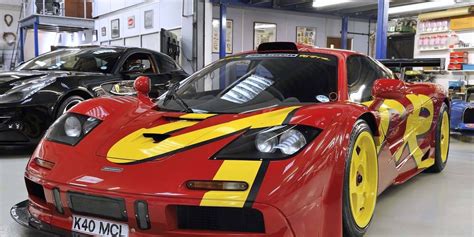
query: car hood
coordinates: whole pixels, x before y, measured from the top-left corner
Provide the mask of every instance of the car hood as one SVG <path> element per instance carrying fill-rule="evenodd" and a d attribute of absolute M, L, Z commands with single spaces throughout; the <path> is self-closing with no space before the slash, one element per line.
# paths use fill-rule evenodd
<path fill-rule="evenodd" d="M 465 106 L 470 107 L 468 106 L 474 107 L 474 103 L 472 102 L 468 102 L 464 100 L 452 100 L 452 106 L 456 106 L 467 107 Z"/>
<path fill-rule="evenodd" d="M 12 88 L 13 86 L 12 84 L 19 81 L 32 79 L 40 77 L 47 75 L 47 73 L 37 71 L 33 72 L 17 71 L 13 71 L 15 72 L 0 72 L 0 93 L 4 92 Z"/>
<path fill-rule="evenodd" d="M 192 113 L 188 114 L 150 111 L 136 118 L 128 123 L 119 130 L 109 136 L 99 149 L 97 155 L 104 157 L 112 163 L 121 164 L 140 163 L 150 161 L 157 161 L 161 158 L 168 157 L 195 147 L 207 144 L 241 134 L 248 129 L 255 129 L 283 125 L 291 115 L 299 106 L 284 107 L 243 114 L 200 114 Z M 217 147 L 215 153 L 221 148 Z"/>
<path fill-rule="evenodd" d="M 9 87 L 13 83 L 21 81 L 28 80 L 41 77 L 48 77 L 63 78 L 73 76 L 83 76 L 98 75 L 102 75 L 101 73 L 87 72 L 80 72 L 58 71 L 37 71 L 31 70 L 33 71 L 18 71 L 0 72 L 0 87 Z"/>

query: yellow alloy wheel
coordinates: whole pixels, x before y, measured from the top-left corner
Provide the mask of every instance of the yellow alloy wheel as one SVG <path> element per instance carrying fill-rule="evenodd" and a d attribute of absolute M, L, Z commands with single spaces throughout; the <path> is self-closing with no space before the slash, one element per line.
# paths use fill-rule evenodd
<path fill-rule="evenodd" d="M 378 170 L 376 149 L 374 141 L 371 135 L 368 131 L 363 131 L 357 138 L 354 144 L 352 152 L 350 168 L 349 187 L 349 195 L 352 215 L 357 225 L 361 228 L 365 228 L 369 223 L 374 212 L 377 197 L 378 175 Z"/>
<path fill-rule="evenodd" d="M 441 133 L 440 142 L 440 153 L 442 162 L 445 163 L 447 159 L 448 154 L 448 150 L 450 139 L 450 130 L 449 117 L 447 111 L 444 111 L 442 117 L 442 121 L 440 135 Z"/>

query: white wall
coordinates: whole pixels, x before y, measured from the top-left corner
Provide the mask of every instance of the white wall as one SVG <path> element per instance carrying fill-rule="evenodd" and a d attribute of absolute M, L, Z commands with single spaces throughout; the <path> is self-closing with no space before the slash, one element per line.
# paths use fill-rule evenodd
<path fill-rule="evenodd" d="M 147 1 L 145 0 L 94 0 L 93 3 L 93 9 L 92 13 L 93 17 L 96 17 L 102 15 L 107 14 L 111 12 L 120 10 L 138 4 L 145 2 Z"/>
<path fill-rule="evenodd" d="M 127 46 L 148 48 L 153 50 L 160 51 L 160 38 L 159 33 L 162 28 L 167 29 L 174 29 L 181 28 L 181 16 L 182 0 L 157 0 L 143 1 L 139 0 L 127 1 L 122 0 L 118 1 L 112 0 L 99 0 L 94 2 L 94 15 L 96 11 L 98 16 L 95 22 L 95 28 L 98 32 L 98 40 L 95 44 L 100 44 L 123 45 Z M 111 39 L 111 21 L 115 19 L 119 19 L 120 24 L 120 38 Z M 149 10 L 153 10 L 153 27 L 146 29 L 144 23 L 144 13 Z M 127 23 L 128 17 L 135 16 L 135 27 L 129 29 Z M 106 27 L 106 36 L 101 36 L 101 28 Z M 133 5 L 132 8 L 128 6 Z"/>
<path fill-rule="evenodd" d="M 326 40 L 328 36 L 340 37 L 341 25 L 341 18 L 323 15 L 299 13 L 266 9 L 246 8 L 229 8 L 227 10 L 227 19 L 233 20 L 233 53 L 236 53 L 253 49 L 253 28 L 254 22 L 260 22 L 273 23 L 277 24 L 277 41 L 287 41 L 296 42 L 296 26 L 308 26 L 317 28 L 316 45 L 320 47 L 326 47 Z M 361 35 L 348 35 L 349 38 L 353 38 L 353 50 L 366 54 L 367 52 L 368 37 Z M 349 19 L 348 32 L 368 33 L 368 21 L 353 19 Z M 213 10 L 213 18 L 219 18 L 219 8 L 215 6 Z M 213 53 L 213 60 L 218 60 L 218 54 Z"/>
<path fill-rule="evenodd" d="M 78 32 L 53 32 L 38 30 L 38 41 L 39 53 L 40 55 L 50 51 L 52 46 L 76 46 L 89 44 L 92 40 L 92 31 L 90 30 Z M 34 52 L 34 37 L 33 30 L 29 29 L 26 33 L 24 48 L 24 60 L 26 61 L 30 59 L 35 57 Z"/>
<path fill-rule="evenodd" d="M 10 32 L 14 33 L 18 41 L 19 36 L 17 35 L 17 27 L 20 13 L 20 9 L 18 1 L 9 0 L 11 1 L 1 0 L 0 3 L 0 38 L 6 32 Z M 0 39 L 0 57 L 4 57 L 0 61 L 0 70 L 8 70 L 10 65 L 11 60 L 14 46 L 16 43 L 12 45 L 8 45 L 3 39 Z M 3 17 L 7 14 L 13 15 L 13 20 L 10 26 L 9 26 L 4 22 Z"/>

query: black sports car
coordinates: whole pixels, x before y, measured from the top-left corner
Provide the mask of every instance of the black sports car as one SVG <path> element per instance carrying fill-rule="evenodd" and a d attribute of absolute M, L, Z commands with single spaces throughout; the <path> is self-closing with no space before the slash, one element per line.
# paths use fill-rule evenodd
<path fill-rule="evenodd" d="M 154 51 L 138 48 L 114 47 L 96 47 L 63 48 L 44 54 L 21 65 L 14 71 L 0 73 L 0 146 L 32 145 L 37 143 L 51 123 L 59 116 L 76 104 L 87 99 L 107 94 L 122 95 L 130 95 L 135 93 L 132 86 L 134 79 L 141 75 L 151 77 L 155 92 L 166 89 L 165 85 L 171 81 L 179 81 L 189 76 L 169 56 Z"/>

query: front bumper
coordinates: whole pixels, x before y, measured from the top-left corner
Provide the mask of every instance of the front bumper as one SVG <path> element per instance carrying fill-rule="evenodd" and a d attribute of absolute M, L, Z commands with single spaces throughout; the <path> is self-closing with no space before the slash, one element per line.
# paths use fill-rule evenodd
<path fill-rule="evenodd" d="M 10 213 L 11 217 L 19 224 L 25 227 L 52 234 L 60 236 L 86 237 L 87 236 L 80 233 L 73 232 L 58 228 L 55 228 L 48 224 L 36 218 L 29 212 L 29 207 L 30 203 L 27 199 L 17 204 L 11 208 Z"/>
<path fill-rule="evenodd" d="M 11 105 L 0 105 L 0 146 L 16 146 L 33 145 L 37 144 L 53 120 L 51 109 L 52 107 L 48 105 L 29 105 L 13 104 Z"/>
<path fill-rule="evenodd" d="M 224 217 L 220 215 L 217 219 L 212 211 L 205 211 L 193 216 L 188 214 L 185 226 L 181 225 L 183 218 L 179 217 L 179 207 L 185 207 L 200 208 L 199 204 L 200 200 L 174 197 L 148 197 L 138 194 L 126 194 L 82 188 L 66 185 L 57 185 L 49 182 L 45 183 L 35 179 L 35 183 L 41 183 L 44 193 L 35 196 L 34 192 L 38 193 L 38 190 L 29 188 L 29 199 L 14 206 L 11 210 L 11 217 L 20 224 L 27 227 L 63 236 L 88 236 L 71 231 L 72 223 L 72 215 L 89 216 L 129 225 L 129 237 L 168 236 L 184 237 L 197 236 L 207 236 L 211 237 L 224 236 L 242 237 L 246 236 L 263 237 L 290 237 L 294 235 L 286 218 L 278 209 L 266 204 L 254 203 L 251 209 L 256 210 L 263 216 L 264 232 L 249 232 L 240 230 L 206 229 L 217 221 L 219 225 Z M 79 192 L 90 196 L 115 198 L 122 199 L 125 205 L 125 212 L 127 216 L 125 220 L 119 221 L 108 218 L 100 217 L 89 214 L 79 213 L 70 206 L 71 200 L 68 195 L 74 192 Z M 138 221 L 138 213 L 135 205 L 137 201 L 145 201 L 148 205 L 148 211 L 150 227 L 146 229 L 140 229 Z M 63 204 L 64 213 L 58 213 L 52 189 L 60 189 L 60 199 Z M 250 216 L 245 216 L 245 218 L 253 219 Z M 94 209 L 93 205 L 88 208 Z"/>
<path fill-rule="evenodd" d="M 454 131 L 463 134 L 461 135 L 465 135 L 474 136 L 474 124 L 470 123 L 471 124 L 459 123 L 454 129 Z"/>

